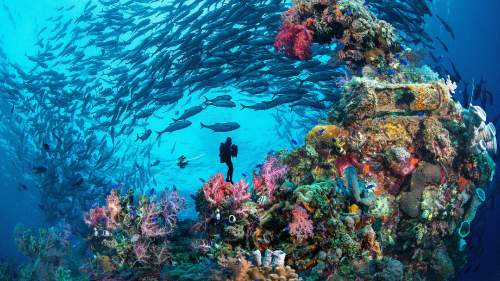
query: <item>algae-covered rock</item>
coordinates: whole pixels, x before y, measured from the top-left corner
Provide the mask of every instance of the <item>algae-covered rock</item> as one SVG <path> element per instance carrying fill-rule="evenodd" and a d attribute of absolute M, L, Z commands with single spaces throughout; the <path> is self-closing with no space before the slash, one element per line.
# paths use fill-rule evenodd
<path fill-rule="evenodd" d="M 399 261 L 394 259 L 385 257 L 381 260 L 374 260 L 370 261 L 370 274 L 373 274 L 374 280 L 389 281 L 399 281 L 403 280 L 403 276 L 404 270 L 403 264 Z"/>

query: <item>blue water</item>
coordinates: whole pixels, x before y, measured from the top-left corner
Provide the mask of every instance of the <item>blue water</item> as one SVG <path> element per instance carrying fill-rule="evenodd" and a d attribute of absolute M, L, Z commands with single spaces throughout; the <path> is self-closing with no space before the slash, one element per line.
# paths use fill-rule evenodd
<path fill-rule="evenodd" d="M 184 130 L 164 135 L 159 143 L 155 142 L 151 158 L 160 160 L 161 164 L 154 169 L 158 184 L 161 188 L 175 185 L 182 195 L 188 198 L 201 186 L 200 178 L 205 179 L 218 172 L 226 172 L 226 166 L 219 163 L 218 152 L 219 144 L 229 137 L 240 147 L 239 155 L 234 161 L 235 169 L 233 174 L 236 181 L 244 174 L 251 175 L 253 168 L 271 151 L 295 147 L 303 143 L 306 128 L 295 129 L 278 125 L 273 116 L 277 114 L 282 118 L 292 121 L 296 116 L 289 108 L 282 108 L 266 111 L 240 110 L 239 104 L 237 108 L 227 109 L 210 107 L 200 114 L 190 119 L 194 125 Z M 25 55 L 34 53 L 38 33 L 43 27 L 46 18 L 57 15 L 56 9 L 62 6 L 76 5 L 75 9 L 66 16 L 78 16 L 78 8 L 83 8 L 87 1 L 73 0 L 69 1 L 55 0 L 34 2 L 29 0 L 16 1 L 4 0 L 3 4 L 8 8 L 13 17 L 13 22 L 5 8 L 0 13 L 0 21 L 4 27 L 0 34 L 0 44 L 10 60 L 27 69 L 31 68 L 32 64 Z M 38 208 L 36 194 L 19 193 L 14 186 L 19 175 L 11 174 L 2 183 L 0 198 L 7 200 L 2 205 L 2 223 L 0 227 L 1 246 L 0 257 L 19 256 L 13 241 L 12 231 L 17 222 L 30 226 L 43 225 L 43 220 Z M 167 126 L 176 115 L 175 112 L 181 112 L 188 107 L 201 104 L 203 100 L 197 95 L 193 98 L 184 98 L 171 110 L 160 110 L 160 118 L 153 118 L 149 120 L 153 130 L 161 130 Z M 200 128 L 200 122 L 207 124 L 230 121 L 238 122 L 242 129 L 227 133 L 214 133 L 209 130 Z M 206 97 L 211 98 L 221 94 L 232 94 L 234 102 L 249 104 L 253 103 L 253 99 L 239 95 L 233 88 L 227 87 L 204 93 Z M 175 163 L 180 154 L 196 160 L 191 160 L 188 169 L 180 169 Z M 182 213 L 183 217 L 196 217 L 192 203 L 189 199 L 188 210 Z M 11 108 L 6 105 L 3 109 L 6 114 Z M 136 133 L 141 135 L 144 129 L 139 128 Z M 8 164 L 2 168 L 10 171 Z M 7 133 L 6 137 L 16 138 Z M 292 140 L 297 140 L 295 145 Z"/>
<path fill-rule="evenodd" d="M 251 174 L 254 167 L 269 152 L 301 145 L 307 128 L 278 125 L 275 114 L 295 124 L 302 118 L 286 107 L 265 111 L 241 110 L 237 108 L 210 108 L 190 119 L 194 124 L 188 128 L 162 137 L 161 143 L 154 143 L 151 153 L 151 159 L 159 159 L 161 164 L 153 169 L 159 188 L 175 185 L 182 195 L 188 198 L 201 186 L 200 178 L 205 179 L 217 172 L 224 172 L 227 168 L 218 162 L 218 145 L 229 136 L 239 147 L 239 154 L 235 161 L 235 179 Z M 447 20 L 454 29 L 457 37 L 453 42 L 435 18 L 429 18 L 426 28 L 430 33 L 443 39 L 450 49 L 446 54 L 437 44 L 435 53 L 444 55 L 443 62 L 448 66 L 448 58 L 456 64 L 463 78 L 468 81 L 478 81 L 483 77 L 487 82 L 487 86 L 495 95 L 494 105 L 486 108 L 489 117 L 500 114 L 498 94 L 500 90 L 500 24 L 498 17 L 500 10 L 500 2 L 488 0 L 466 1 L 439 0 L 434 2 L 433 11 Z M 34 55 L 38 32 L 45 24 L 45 18 L 56 15 L 56 8 L 62 5 L 82 7 L 87 2 L 82 0 L 2 0 L 0 11 L 0 44 L 10 61 L 18 63 L 23 68 L 30 69 L 32 64 L 25 55 Z M 34 227 L 45 225 L 42 214 L 37 206 L 40 199 L 35 187 L 26 192 L 19 192 L 16 188 L 17 180 L 25 175 L 14 166 L 11 153 L 6 150 L 0 150 L 0 183 L 0 258 L 22 258 L 15 248 L 13 233 L 14 226 L 19 223 Z M 500 215 L 500 194 L 497 190 L 498 177 L 489 189 L 496 204 L 482 208 L 470 234 L 471 256 L 469 272 L 464 272 L 455 280 L 500 280 L 500 226 L 497 222 Z M 193 98 L 183 98 L 172 110 L 160 110 L 159 116 L 149 120 L 152 130 L 161 130 L 176 116 L 174 112 L 202 103 L 196 94 Z M 200 123 L 229 122 L 239 122 L 241 129 L 228 133 L 216 133 L 200 128 Z M 224 87 L 203 93 L 209 98 L 222 94 L 230 94 L 238 104 L 257 101 L 241 94 L 232 87 Z M 15 145 L 19 136 L 3 127 L 9 126 L 5 124 L 0 129 L 1 146 Z M 180 169 L 175 163 L 180 154 L 193 159 L 186 169 Z M 181 213 L 182 217 L 196 217 L 192 200 L 188 200 L 188 210 Z M 7 113 L 11 107 L 7 105 L 1 105 L 1 111 Z M 67 15 L 72 17 L 78 13 L 76 8 Z M 3 116 L 2 122 L 9 123 L 8 117 Z M 136 133 L 143 132 L 141 127 Z"/>
<path fill-rule="evenodd" d="M 498 95 L 500 91 L 500 69 L 497 64 L 500 60 L 500 54 L 498 50 L 500 46 L 500 22 L 498 22 L 498 11 L 500 11 L 500 2 L 494 1 L 481 0 L 472 2 L 468 1 L 437 1 L 435 9 L 438 13 L 446 16 L 450 24 L 454 27 L 457 37 L 455 41 L 448 40 L 449 58 L 454 62 L 464 78 L 469 81 L 479 81 L 483 76 L 488 82 L 488 86 L 495 95 L 495 104 L 487 108 L 488 116 L 494 116 L 500 113 Z M 500 270 L 498 263 L 500 252 L 500 226 L 497 222 L 500 215 L 498 184 L 499 180 L 497 176 L 490 189 L 496 203 L 493 207 L 487 208 L 483 207 L 480 216 L 473 226 L 471 236 L 480 237 L 480 241 L 475 239 L 472 249 L 470 265 L 472 265 L 470 271 L 459 276 L 456 280 L 500 280 Z M 428 28 L 435 31 L 443 38 L 448 38 L 445 31 L 436 23 L 430 24 Z"/>

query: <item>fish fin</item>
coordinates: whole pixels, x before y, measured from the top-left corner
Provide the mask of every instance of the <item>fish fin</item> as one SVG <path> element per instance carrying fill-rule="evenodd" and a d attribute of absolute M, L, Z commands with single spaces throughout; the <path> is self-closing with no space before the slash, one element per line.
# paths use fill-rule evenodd
<path fill-rule="evenodd" d="M 239 104 L 241 105 L 241 110 L 246 109 L 244 108 L 249 108 L 249 106 L 243 104 Z"/>
<path fill-rule="evenodd" d="M 164 132 L 156 131 L 155 131 L 158 135 L 156 139 L 157 139 L 157 140 L 161 138 L 161 137 Z"/>
<path fill-rule="evenodd" d="M 201 128 L 207 128 L 206 125 L 205 125 L 201 122 L 200 121 Z"/>

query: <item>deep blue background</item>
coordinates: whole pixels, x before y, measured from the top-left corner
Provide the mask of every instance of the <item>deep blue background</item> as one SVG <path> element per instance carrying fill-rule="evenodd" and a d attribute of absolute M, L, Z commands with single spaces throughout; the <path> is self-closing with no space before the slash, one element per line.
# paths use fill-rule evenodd
<path fill-rule="evenodd" d="M 435 13 L 445 18 L 454 29 L 456 34 L 456 40 L 452 41 L 444 29 L 439 27 L 438 21 L 432 20 L 427 28 L 431 33 L 437 35 L 444 41 L 448 43 L 449 51 L 448 57 L 455 63 L 463 78 L 470 82 L 474 79 L 477 83 L 483 76 L 487 82 L 486 87 L 491 90 L 495 97 L 494 104 L 486 109 L 490 118 L 500 113 L 499 107 L 500 81 L 500 1 L 485 0 L 467 1 L 462 0 L 458 1 L 437 1 L 434 9 Z M 498 175 L 489 190 L 494 201 L 482 207 L 481 211 L 473 226 L 470 242 L 471 262 L 456 280 L 464 281 L 489 280 L 493 281 L 500 280 L 500 226 L 498 222 L 500 215 L 500 194 L 498 190 Z M 440 51 L 445 55 L 445 51 Z"/>

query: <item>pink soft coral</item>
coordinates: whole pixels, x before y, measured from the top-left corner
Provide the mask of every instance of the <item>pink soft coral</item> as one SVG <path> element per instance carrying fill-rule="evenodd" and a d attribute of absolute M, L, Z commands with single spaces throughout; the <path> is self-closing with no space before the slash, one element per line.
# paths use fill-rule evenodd
<path fill-rule="evenodd" d="M 287 19 L 280 27 L 281 31 L 276 36 L 274 45 L 277 50 L 282 51 L 284 50 L 286 55 L 291 58 L 298 58 L 302 60 L 307 60 L 311 58 L 311 46 L 313 39 L 313 31 L 309 30 L 306 25 L 302 24 L 293 23 Z"/>
<path fill-rule="evenodd" d="M 146 263 L 150 256 L 148 254 L 148 244 L 145 242 L 139 240 L 134 243 L 133 248 L 136 258 L 137 261 L 141 263 Z"/>
<path fill-rule="evenodd" d="M 225 199 L 226 193 L 230 184 L 225 182 L 224 176 L 222 173 L 218 173 L 210 178 L 203 186 L 203 191 L 205 198 L 209 203 L 210 207 L 217 207 L 221 205 Z"/>
<path fill-rule="evenodd" d="M 97 225 L 100 221 L 104 219 L 105 219 L 107 222 L 108 218 L 106 214 L 106 209 L 102 207 L 98 207 L 96 208 L 90 209 L 85 215 L 84 220 L 86 224 L 92 226 Z"/>
<path fill-rule="evenodd" d="M 302 241 L 308 238 L 313 236 L 313 225 L 308 213 L 305 209 L 298 205 L 295 205 L 292 211 L 292 221 L 289 225 L 289 233 L 293 236 L 299 241 Z"/>
<path fill-rule="evenodd" d="M 177 222 L 177 215 L 185 206 L 185 200 L 180 196 L 176 190 L 170 191 L 168 190 L 163 192 L 160 200 L 161 210 L 161 214 L 164 219 L 167 232 L 171 232 Z"/>
<path fill-rule="evenodd" d="M 247 200 L 250 199 L 250 195 L 248 192 L 248 183 L 243 179 L 239 179 L 241 180 L 230 187 L 229 191 L 232 202 L 238 205 Z"/>
<path fill-rule="evenodd" d="M 261 176 L 262 180 L 258 179 L 256 180 L 261 184 L 257 185 L 254 185 L 254 189 L 256 192 L 266 196 L 269 200 L 273 199 L 275 191 L 279 188 L 279 181 L 283 180 L 288 172 L 288 168 L 282 165 L 277 158 L 273 156 L 269 156 L 266 160 L 261 169 L 260 178 Z M 254 183 L 256 181 L 254 176 Z"/>
<path fill-rule="evenodd" d="M 230 190 L 229 190 L 232 207 L 236 214 L 245 216 L 244 215 L 247 213 L 248 209 L 242 204 L 246 201 L 250 199 L 250 195 L 248 192 L 248 183 L 243 179 L 240 180 L 240 181 L 231 186 Z"/>

